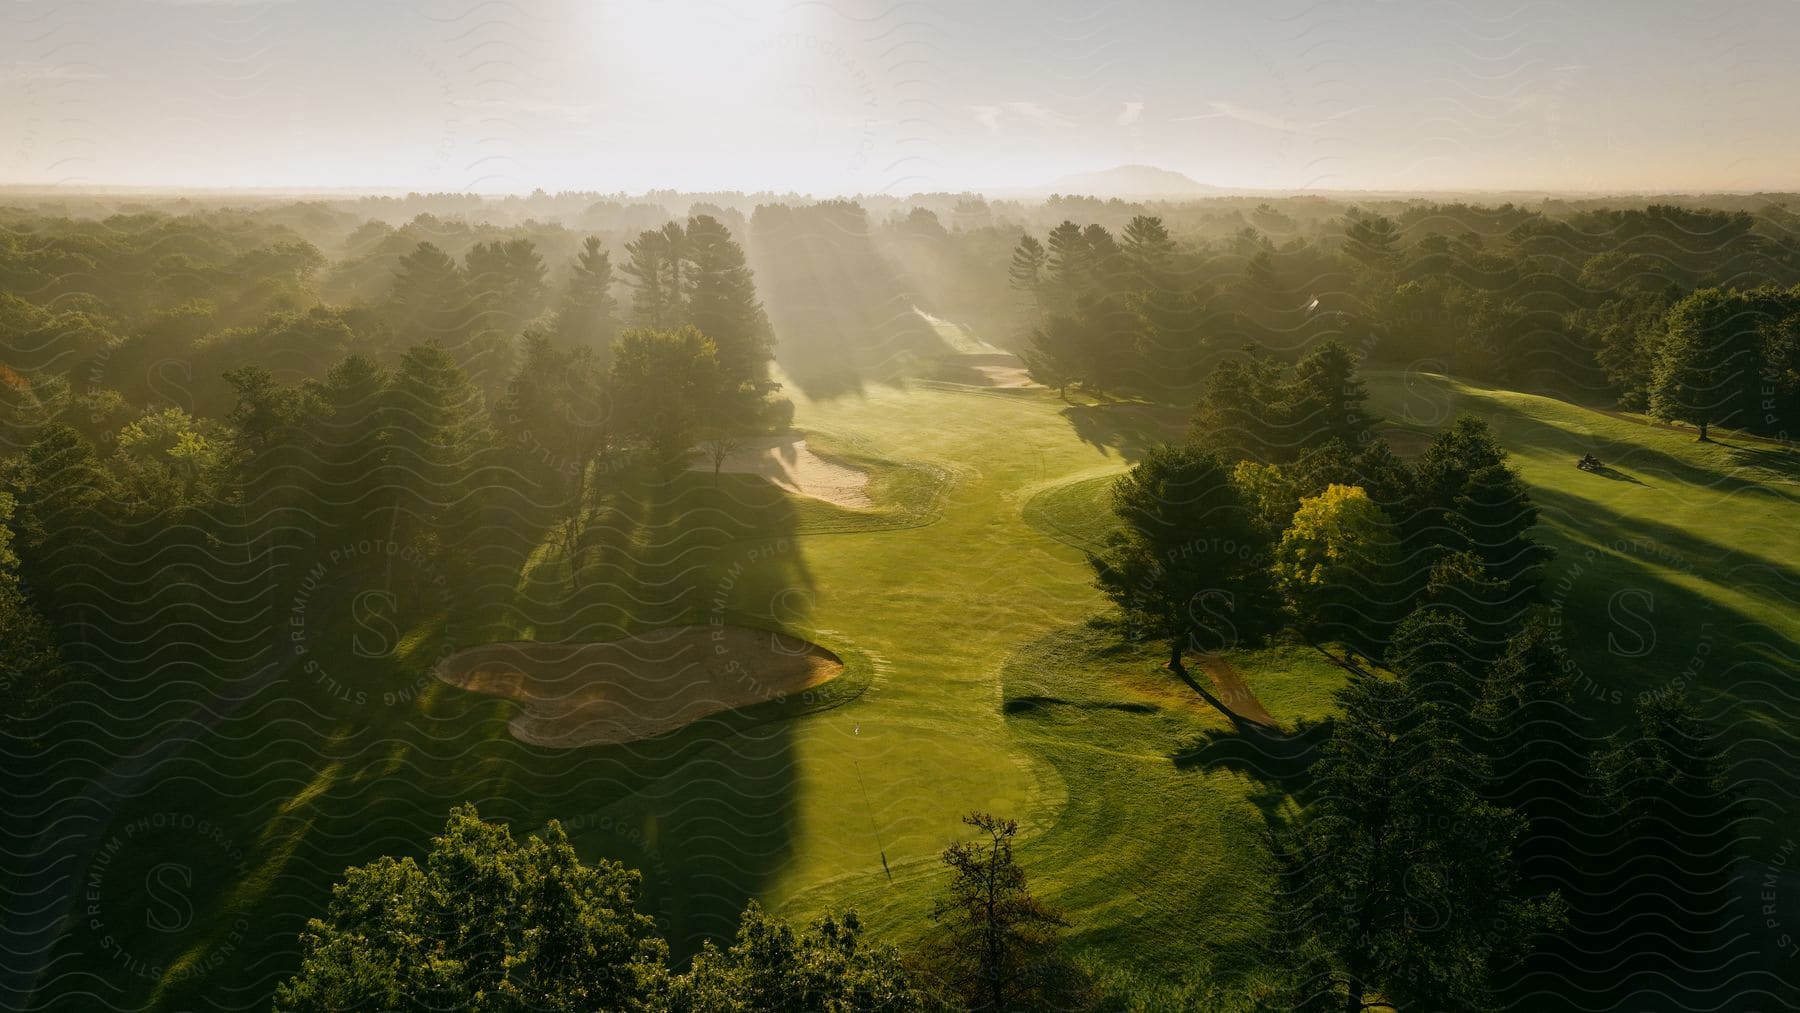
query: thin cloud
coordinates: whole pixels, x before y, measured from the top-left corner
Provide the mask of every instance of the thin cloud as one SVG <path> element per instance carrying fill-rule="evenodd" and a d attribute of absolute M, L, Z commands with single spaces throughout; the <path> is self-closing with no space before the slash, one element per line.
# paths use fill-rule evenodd
<path fill-rule="evenodd" d="M 1248 108 L 1226 101 L 1212 101 L 1207 103 L 1212 112 L 1173 118 L 1175 122 L 1190 122 L 1215 119 L 1228 119 L 1282 132 L 1293 133 L 1309 133 L 1310 127 L 1262 111 Z"/>
<path fill-rule="evenodd" d="M 1117 126 L 1129 126 L 1137 122 L 1140 118 L 1145 106 L 1142 101 L 1129 101 L 1124 103 L 1122 108 L 1116 119 Z"/>
<path fill-rule="evenodd" d="M 91 64 L 68 64 L 54 65 L 38 63 L 22 63 L 9 68 L 0 68 L 0 81 L 13 82 L 86 81 L 107 79 L 107 75 Z"/>
<path fill-rule="evenodd" d="M 1227 101 L 1220 100 L 1207 102 L 1211 112 L 1172 118 L 1174 122 L 1191 122 L 1216 119 L 1227 119 L 1285 133 L 1304 134 L 1313 134 L 1326 124 L 1358 112 L 1362 107 L 1348 109 L 1313 123 L 1304 123 L 1284 118 L 1268 112 L 1243 106 Z"/>
<path fill-rule="evenodd" d="M 1071 122 L 1040 103 L 1029 101 L 1010 101 L 998 104 L 977 104 L 968 107 L 977 122 L 990 131 L 999 131 L 1003 119 L 1016 119 L 1038 127 L 1068 128 L 1074 126 Z"/>

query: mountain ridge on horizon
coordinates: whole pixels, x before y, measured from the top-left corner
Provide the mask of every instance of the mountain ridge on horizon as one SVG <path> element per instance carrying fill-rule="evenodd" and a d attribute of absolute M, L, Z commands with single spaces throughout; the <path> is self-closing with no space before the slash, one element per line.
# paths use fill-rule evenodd
<path fill-rule="evenodd" d="M 1191 197 L 1224 193 L 1223 188 L 1196 180 L 1181 172 L 1143 163 L 1131 163 L 1089 172 L 1069 174 L 1057 178 L 1049 184 L 1045 192 L 1058 193 L 1083 193 L 1106 197 Z"/>

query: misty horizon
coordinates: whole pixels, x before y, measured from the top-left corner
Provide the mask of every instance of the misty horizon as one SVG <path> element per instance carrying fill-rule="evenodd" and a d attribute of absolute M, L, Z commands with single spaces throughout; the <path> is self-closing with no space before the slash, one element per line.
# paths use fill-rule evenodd
<path fill-rule="evenodd" d="M 1533 7 L 1479 15 L 1419 3 L 1348 12 L 1300 4 L 1251 12 L 1146 2 L 1090 10 L 1007 4 L 944 11 L 913 4 L 780 4 L 759 0 L 658 4 L 643 0 L 444 10 L 407 3 L 375 9 L 329 2 L 167 0 L 94 9 L 19 2 L 0 13 L 1 186 L 314 192 L 761 192 L 830 195 L 1037 191 L 1064 177 L 1129 165 L 1157 166 L 1231 193 L 1620 194 L 1781 192 L 1800 189 L 1800 133 L 1778 129 L 1800 76 L 1784 45 L 1800 30 L 1800 7 L 1755 3 L 1726 13 L 1675 4 L 1596 3 L 1574 11 Z"/>

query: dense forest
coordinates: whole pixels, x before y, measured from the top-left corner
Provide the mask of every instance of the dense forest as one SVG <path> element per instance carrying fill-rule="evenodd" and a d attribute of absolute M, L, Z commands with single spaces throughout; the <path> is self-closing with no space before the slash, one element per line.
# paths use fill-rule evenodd
<path fill-rule="evenodd" d="M 1261 204 L 1235 235 L 1203 245 L 1178 246 L 1159 217 L 1136 214 L 1115 236 L 1103 224 L 1065 220 L 1039 238 L 1027 233 L 1014 250 L 1010 278 L 1039 316 L 1028 355 L 1036 376 L 1047 385 L 1170 397 L 1200 384 L 1220 358 L 1247 349 L 1290 355 L 1323 340 L 1343 340 L 1372 362 L 1424 364 L 1494 383 L 1613 402 L 1702 428 L 1714 424 L 1775 436 L 1797 408 L 1796 338 L 1800 252 L 1785 211 L 1774 207 L 1761 214 L 1692 209 L 1669 204 L 1581 211 L 1561 217 L 1514 207 L 1416 204 L 1391 215 L 1357 207 L 1345 210 L 1334 235 L 1307 231 L 1273 205 Z"/>

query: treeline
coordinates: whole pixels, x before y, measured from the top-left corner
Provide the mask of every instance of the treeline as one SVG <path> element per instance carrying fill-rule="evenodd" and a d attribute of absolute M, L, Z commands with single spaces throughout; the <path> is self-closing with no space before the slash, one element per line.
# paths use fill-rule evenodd
<path fill-rule="evenodd" d="M 950 845 L 941 856 L 951 879 L 934 905 L 924 943 L 907 954 L 868 939 L 855 912 L 829 913 L 798 930 L 750 902 L 729 947 L 706 942 L 687 971 L 674 970 L 654 919 L 642 910 L 641 874 L 605 860 L 584 865 L 557 821 L 522 843 L 467 804 L 455 810 L 423 860 L 387 857 L 348 870 L 322 918 L 311 919 L 301 938 L 302 968 L 275 993 L 277 1011 L 394 1010 L 562 1011 L 635 1010 L 650 1013 L 730 1013 L 771 1010 L 828 1010 L 840 1013 L 900 1013 L 927 1010 L 1075 1009 L 1087 1004 L 1089 985 L 1061 949 L 1062 915 L 1033 896 L 1012 849 L 1017 823 L 978 812 L 964 818 L 976 839 Z"/>
<path fill-rule="evenodd" d="M 1756 215 L 1667 205 L 1582 210 L 1558 218 L 1512 206 L 1414 205 L 1393 217 L 1352 207 L 1337 217 L 1333 231 L 1308 233 L 1277 207 L 1265 203 L 1246 216 L 1249 223 L 1229 238 L 1177 243 L 1159 217 L 1137 214 L 1119 232 L 1066 220 L 1043 236 L 1023 235 L 1011 258 L 1011 280 L 1036 316 L 1026 356 L 1039 380 L 1054 388 L 1166 398 L 1188 398 L 1218 362 L 1248 347 L 1291 357 L 1324 340 L 1341 340 L 1374 362 L 1437 368 L 1496 384 L 1543 387 L 1567 394 L 1611 396 L 1627 408 L 1650 408 L 1663 417 L 1774 433 L 1800 407 L 1792 297 L 1780 291 L 1800 283 L 1800 240 L 1782 208 Z"/>
<path fill-rule="evenodd" d="M 332 593 L 313 596 L 315 611 L 378 588 L 403 627 L 443 604 L 422 599 L 407 569 L 456 578 L 498 558 L 515 562 L 549 535 L 573 595 L 608 570 L 609 547 L 633 535 L 607 505 L 624 485 L 665 482 L 699 444 L 721 453 L 743 437 L 787 424 L 786 406 L 768 377 L 773 339 L 741 247 L 719 221 L 702 214 L 642 233 L 619 266 L 631 305 L 620 308 L 611 253 L 593 236 L 554 275 L 528 239 L 477 241 L 457 261 L 430 242 L 415 242 L 379 300 L 342 307 L 318 302 L 319 253 L 279 228 L 256 228 L 236 218 L 52 220 L 0 235 L 0 432 L 0 634 L 20 657 L 3 682 L 6 725 L 20 734 L 57 702 L 200 686 L 292 656 L 281 611 L 325 561 Z M 315 638 L 339 615 L 314 613 L 306 627 Z M 343 551 L 358 544 L 391 547 L 375 554 Z"/>
<path fill-rule="evenodd" d="M 1410 463 L 1397 457 L 1373 431 L 1352 355 L 1329 342 L 1285 370 L 1259 358 L 1212 376 L 1187 444 L 1153 450 L 1119 482 L 1112 494 L 1120 528 L 1093 564 L 1099 586 L 1118 607 L 1123 635 L 1166 647 L 1172 672 L 1230 719 L 1281 789 L 1303 804 L 1293 816 L 1273 819 L 1269 842 L 1276 869 L 1265 976 L 1252 975 L 1245 1000 L 1260 1009 L 1495 1009 L 1577 981 L 1588 994 L 1633 995 L 1647 986 L 1680 1003 L 1725 979 L 1730 961 L 1704 943 L 1729 922 L 1733 865 L 1746 811 L 1727 785 L 1719 738 L 1675 692 L 1644 696 L 1626 729 L 1599 740 L 1572 708 L 1573 672 L 1558 619 L 1539 600 L 1545 549 L 1531 536 L 1537 512 L 1486 424 L 1461 416 Z M 1297 737 L 1245 721 L 1188 674 L 1183 656 L 1281 639 L 1345 646 L 1340 663 L 1350 674 L 1333 720 Z"/>

